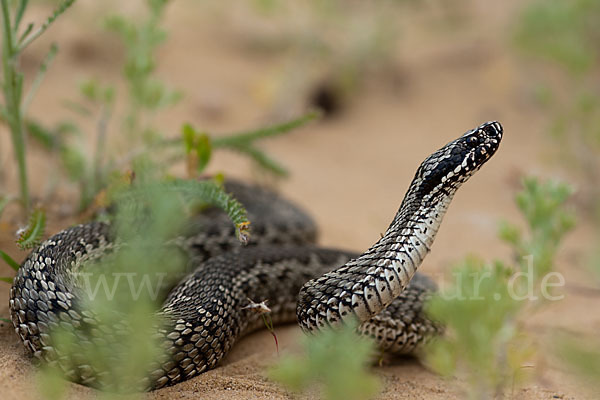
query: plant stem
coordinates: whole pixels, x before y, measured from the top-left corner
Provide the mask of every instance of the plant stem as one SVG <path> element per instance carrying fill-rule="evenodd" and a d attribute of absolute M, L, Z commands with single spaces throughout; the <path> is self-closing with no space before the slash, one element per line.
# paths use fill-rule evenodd
<path fill-rule="evenodd" d="M 96 194 L 106 185 L 105 178 L 105 170 L 103 167 L 103 163 L 106 147 L 107 126 L 112 114 L 112 106 L 103 103 L 101 111 L 100 118 L 97 125 L 96 145 L 92 170 L 90 174 L 91 184 L 87 194 L 85 190 L 81 194 L 82 198 L 80 202 L 80 209 L 85 209 L 91 202 Z"/>
<path fill-rule="evenodd" d="M 18 166 L 20 190 L 20 199 L 26 212 L 29 212 L 30 206 L 30 201 L 27 174 L 25 156 L 25 145 L 23 123 L 21 111 L 21 97 L 23 77 L 18 72 L 16 66 L 17 62 L 18 50 L 15 46 L 14 37 L 11 24 L 8 4 L 8 0 L 1 0 L 4 43 L 3 44 L 2 61 L 4 73 L 4 83 L 3 88 L 6 105 L 6 111 L 11 134 L 13 149 Z"/>

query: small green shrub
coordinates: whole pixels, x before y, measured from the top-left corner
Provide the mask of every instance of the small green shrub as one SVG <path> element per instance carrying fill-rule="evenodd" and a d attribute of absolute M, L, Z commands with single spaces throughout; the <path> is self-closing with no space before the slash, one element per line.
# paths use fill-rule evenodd
<path fill-rule="evenodd" d="M 428 349 L 427 359 L 434 370 L 446 376 L 450 376 L 460 371 L 467 371 L 467 379 L 470 389 L 470 398 L 477 399 L 492 398 L 502 393 L 516 379 L 520 378 L 521 366 L 530 354 L 526 349 L 527 344 L 523 339 L 522 332 L 517 320 L 521 305 L 511 294 L 508 282 L 514 270 L 497 261 L 493 266 L 483 264 L 483 260 L 476 258 L 468 258 L 456 268 L 453 275 L 455 285 L 440 295 L 433 298 L 428 306 L 428 312 L 434 320 L 442 321 L 448 328 L 445 337 L 434 341 Z"/>
<path fill-rule="evenodd" d="M 303 339 L 305 355 L 301 356 L 286 355 L 270 370 L 269 374 L 271 378 L 283 384 L 292 391 L 299 392 L 315 386 L 321 388 L 322 398 L 329 400 L 360 400 L 373 397 L 378 391 L 379 384 L 378 379 L 368 372 L 367 367 L 375 352 L 373 343 L 367 338 L 359 337 L 356 333 L 356 325 L 349 324 L 338 330 L 328 330 Z"/>
<path fill-rule="evenodd" d="M 523 190 L 517 194 L 515 200 L 521 214 L 524 218 L 528 228 L 528 234 L 524 235 L 517 225 L 505 221 L 501 222 L 499 237 L 512 247 L 516 259 L 521 261 L 521 270 L 525 270 L 528 257 L 532 257 L 534 265 L 535 278 L 536 282 L 553 269 L 554 260 L 561 241 L 566 233 L 573 229 L 575 222 L 574 213 L 564 208 L 565 204 L 572 193 L 572 188 L 562 183 L 553 181 L 541 182 L 534 178 L 524 178 L 523 183 Z"/>
<path fill-rule="evenodd" d="M 182 226 L 189 217 L 186 212 L 191 205 L 216 206 L 226 211 L 237 229 L 240 240 L 247 240 L 249 222 L 242 206 L 223 190 L 220 185 L 210 181 L 157 180 L 146 163 L 136 169 L 136 177 L 130 185 L 118 189 L 112 195 L 117 212 L 112 223 L 120 246 L 99 261 L 92 261 L 76 272 L 76 277 L 89 296 L 80 307 L 96 321 L 95 329 L 79 329 L 64 323 L 51 333 L 54 348 L 61 356 L 59 365 L 49 364 L 42 369 L 42 379 L 51 393 L 60 393 L 61 378 L 66 371 L 84 368 L 95 372 L 97 380 L 87 383 L 109 392 L 135 392 L 145 388 L 143 381 L 149 375 L 151 367 L 165 356 L 156 332 L 168 328 L 156 313 L 166 289 L 176 284 L 176 278 L 186 274 L 186 261 L 182 252 L 174 246 L 164 244 L 181 233 Z"/>
<path fill-rule="evenodd" d="M 428 306 L 428 313 L 447 327 L 446 335 L 433 341 L 427 350 L 426 357 L 433 369 L 445 375 L 464 373 L 469 384 L 469 394 L 471 399 L 490 399 L 503 395 L 508 388 L 524 378 L 525 364 L 535 352 L 535 348 L 523 330 L 520 323 L 532 310 L 524 300 L 555 299 L 547 288 L 561 285 L 560 276 L 552 274 L 556 252 L 564 236 L 574 225 L 574 217 L 565 204 L 571 192 L 570 188 L 564 184 L 553 182 L 542 183 L 535 179 L 526 178 L 523 183 L 523 189 L 516 197 L 516 202 L 527 225 L 527 235 L 523 234 L 515 225 L 503 222 L 499 236 L 511 246 L 515 254 L 515 264 L 496 261 L 491 265 L 487 265 L 479 258 L 469 258 L 457 267 L 453 274 L 454 281 L 452 286 L 433 297 Z M 558 283 L 549 280 L 556 276 Z"/>

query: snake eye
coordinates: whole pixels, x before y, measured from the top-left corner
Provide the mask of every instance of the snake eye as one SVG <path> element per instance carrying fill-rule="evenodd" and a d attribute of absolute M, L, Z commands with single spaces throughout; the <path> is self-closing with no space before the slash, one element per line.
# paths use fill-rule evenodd
<path fill-rule="evenodd" d="M 477 145 L 479 142 L 479 138 L 476 136 L 472 136 L 468 139 L 468 143 L 471 145 Z"/>

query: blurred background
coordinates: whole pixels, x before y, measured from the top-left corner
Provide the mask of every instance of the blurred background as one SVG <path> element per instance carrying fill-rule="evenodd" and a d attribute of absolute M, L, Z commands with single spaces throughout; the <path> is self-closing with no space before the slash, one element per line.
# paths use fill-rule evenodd
<path fill-rule="evenodd" d="M 316 108 L 324 111 L 321 118 L 282 137 L 265 141 L 260 145 L 289 172 L 287 177 L 268 173 L 234 152 L 215 152 L 207 171 L 271 185 L 310 211 L 320 225 L 323 245 L 362 250 L 371 245 L 387 227 L 419 163 L 432 152 L 483 121 L 499 120 L 506 132 L 499 153 L 457 194 L 423 270 L 441 281 L 449 265 L 470 252 L 491 258 L 512 256 L 510 250 L 497 239 L 498 220 L 520 218 L 513 199 L 524 175 L 564 180 L 576 188 L 570 204 L 577 210 L 578 223 L 559 256 L 558 269 L 567 275 L 566 300 L 546 308 L 528 322 L 529 329 L 539 335 L 558 327 L 590 334 L 600 329 L 600 317 L 593 310 L 600 305 L 593 267 L 599 264 L 597 223 L 600 216 L 600 2 L 596 0 L 454 0 L 311 0 L 301 1 L 265 0 L 79 1 L 21 55 L 26 87 L 36 84 L 34 78 L 54 42 L 59 48 L 30 104 L 28 118 L 61 140 L 44 144 L 42 132 L 30 133 L 28 164 L 33 197 L 49 205 L 51 226 L 61 230 L 81 208 L 80 188 L 91 185 L 84 157 L 91 158 L 100 142 L 106 149 L 106 158 L 126 160 L 138 143 L 152 143 L 157 138 L 179 138 L 184 122 L 214 137 L 288 121 Z M 398 364 L 383 372 L 386 380 L 396 382 L 398 374 L 426 383 L 417 388 L 404 388 L 387 398 L 453 398 L 452 385 L 413 364 Z M 589 395 L 560 367 L 549 363 L 520 398 L 584 398 Z M 18 190 L 9 136 L 4 125 L 0 127 L 0 187 L 7 192 Z M 31 1 L 25 21 L 42 23 L 59 1 Z M 172 175 L 185 175 L 184 161 L 168 163 Z M 2 243 L 9 243 L 11 220 L 2 221 Z M 240 353 L 229 360 L 230 365 L 244 357 Z M 129 167 L 125 161 L 114 168 L 123 171 Z"/>

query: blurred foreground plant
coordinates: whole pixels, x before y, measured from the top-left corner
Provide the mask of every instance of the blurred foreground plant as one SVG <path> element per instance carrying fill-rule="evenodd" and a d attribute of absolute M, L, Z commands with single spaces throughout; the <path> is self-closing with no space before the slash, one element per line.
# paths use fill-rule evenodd
<path fill-rule="evenodd" d="M 360 400 L 373 397 L 378 391 L 379 383 L 377 378 L 368 372 L 367 367 L 375 352 L 374 344 L 367 338 L 359 337 L 356 333 L 356 325 L 349 324 L 338 330 L 329 330 L 309 336 L 303 338 L 305 355 L 301 356 L 286 355 L 268 372 L 271 378 L 282 383 L 292 391 L 299 392 L 315 386 L 321 388 L 322 398 L 328 400 Z"/>
<path fill-rule="evenodd" d="M 433 341 L 427 350 L 427 360 L 434 370 L 446 376 L 451 376 L 458 372 L 466 372 L 470 398 L 475 399 L 486 399 L 501 395 L 507 386 L 520 378 L 520 367 L 531 355 L 531 351 L 524 340 L 516 319 L 520 309 L 520 303 L 509 295 L 508 281 L 514 271 L 498 261 L 492 266 L 487 265 L 479 258 L 467 258 L 464 262 L 456 267 L 453 273 L 455 286 L 434 297 L 428 305 L 428 312 L 432 318 L 446 324 L 447 330 L 444 337 Z"/>
<path fill-rule="evenodd" d="M 73 378 L 82 372 L 91 374 L 96 378 L 83 383 L 113 392 L 134 392 L 147 388 L 149 373 L 158 367 L 165 356 L 158 332 L 170 329 L 157 313 L 166 291 L 186 272 L 187 263 L 183 253 L 175 246 L 167 246 L 168 241 L 181 233 L 183 224 L 189 217 L 185 211 L 195 206 L 217 206 L 228 214 L 242 241 L 246 236 L 249 222 L 242 206 L 223 190 L 221 186 L 211 181 L 160 180 L 149 174 L 146 165 L 136 168 L 136 176 L 131 185 L 117 189 L 112 195 L 117 211 L 112 223 L 116 245 L 99 260 L 89 261 L 80 269 L 74 270 L 74 277 L 83 289 L 83 304 L 78 304 L 78 311 L 90 321 L 80 327 L 68 324 L 58 324 L 51 334 L 51 341 L 60 359 L 45 366 L 41 372 L 44 385 L 40 389 L 61 394 L 62 377 Z M 107 393 L 103 397 L 113 397 Z"/>
<path fill-rule="evenodd" d="M 427 350 L 427 360 L 434 370 L 445 375 L 466 374 L 469 385 L 469 394 L 471 399 L 492 399 L 503 395 L 507 388 L 522 380 L 526 361 L 530 360 L 534 353 L 534 347 L 521 328 L 521 321 L 530 309 L 524 300 L 539 300 L 538 287 L 544 299 L 553 299 L 547 288 L 564 284 L 564 278 L 556 272 L 552 273 L 556 252 L 563 237 L 574 226 L 574 215 L 566 209 L 565 203 L 571 191 L 569 187 L 563 184 L 552 182 L 540 183 L 537 179 L 526 178 L 522 192 L 517 195 L 516 202 L 527 224 L 529 234 L 527 239 L 514 225 L 503 223 L 499 236 L 512 246 L 517 262 L 511 265 L 498 260 L 489 266 L 478 258 L 469 258 L 457 267 L 453 273 L 454 285 L 433 297 L 428 306 L 428 313 L 447 327 L 446 335 L 433 341 Z M 550 281 L 555 277 L 559 282 Z"/>

